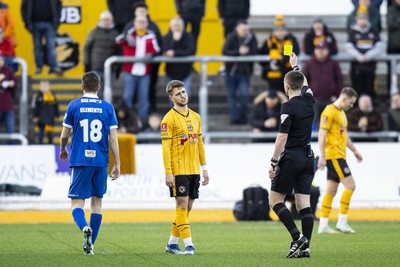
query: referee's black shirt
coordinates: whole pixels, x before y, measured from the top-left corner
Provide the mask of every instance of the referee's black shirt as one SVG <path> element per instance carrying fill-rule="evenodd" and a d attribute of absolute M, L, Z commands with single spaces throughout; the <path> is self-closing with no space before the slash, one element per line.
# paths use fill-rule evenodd
<path fill-rule="evenodd" d="M 281 112 L 281 122 L 279 132 L 288 134 L 288 138 L 286 143 L 285 148 L 296 147 L 305 147 L 310 141 L 311 137 L 312 125 L 314 117 L 314 99 L 310 90 L 307 91 L 308 87 L 303 87 L 301 95 L 293 97 L 288 101 L 282 105 Z"/>

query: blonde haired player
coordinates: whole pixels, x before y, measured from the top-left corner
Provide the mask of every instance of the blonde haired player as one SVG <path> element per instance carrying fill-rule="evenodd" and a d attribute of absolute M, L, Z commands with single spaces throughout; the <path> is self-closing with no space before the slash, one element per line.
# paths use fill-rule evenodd
<path fill-rule="evenodd" d="M 189 214 L 193 206 L 194 200 L 199 197 L 200 175 L 200 165 L 204 179 L 202 183 L 203 186 L 207 185 L 209 181 L 208 172 L 206 168 L 205 150 L 202 139 L 201 120 L 200 115 L 188 108 L 188 97 L 186 92 L 184 83 L 177 80 L 173 80 L 166 86 L 166 91 L 174 105 L 172 109 L 166 114 L 161 123 L 162 151 L 166 177 L 166 184 L 169 188 L 171 197 L 175 197 L 176 201 L 176 216 L 173 223 L 169 241 L 166 246 L 166 252 L 174 254 L 181 254 L 194 255 L 194 246 L 192 240 L 189 219 Z M 185 251 L 183 252 L 179 249 L 178 242 L 181 236 L 185 245 Z"/>
<path fill-rule="evenodd" d="M 326 192 L 323 198 L 321 212 L 320 221 L 318 231 L 319 234 L 332 234 L 337 232 L 328 226 L 328 222 L 334 196 L 336 195 L 339 183 L 343 184 L 345 189 L 341 197 L 339 211 L 339 217 L 336 226 L 337 230 L 344 233 L 356 233 L 347 223 L 347 215 L 351 198 L 355 188 L 355 182 L 346 161 L 346 146 L 352 151 L 359 162 L 363 159 L 361 155 L 357 150 L 347 134 L 347 120 L 345 112 L 349 110 L 355 104 L 357 97 L 357 92 L 352 88 L 346 87 L 342 89 L 339 97 L 334 103 L 327 106 L 321 114 L 321 119 L 318 140 L 320 151 L 320 156 L 318 164 L 318 169 L 323 169 L 327 166 L 327 177 Z"/>

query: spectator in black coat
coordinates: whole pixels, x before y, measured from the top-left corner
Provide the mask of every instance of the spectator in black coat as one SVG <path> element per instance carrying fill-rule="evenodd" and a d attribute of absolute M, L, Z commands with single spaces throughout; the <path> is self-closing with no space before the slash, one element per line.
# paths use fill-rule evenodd
<path fill-rule="evenodd" d="M 254 99 L 254 104 L 251 122 L 251 125 L 253 129 L 253 132 L 260 132 L 278 131 L 280 123 L 280 117 L 281 105 L 288 100 L 284 93 L 280 92 L 274 91 L 269 90 L 261 93 Z"/>
<path fill-rule="evenodd" d="M 21 4 L 21 14 L 27 30 L 33 35 L 35 62 L 36 67 L 35 74 L 41 74 L 43 66 L 44 65 L 42 48 L 43 44 L 43 39 L 46 39 L 45 45 L 46 43 L 47 62 L 50 68 L 49 74 L 54 73 L 60 75 L 62 74 L 62 70 L 57 65 L 57 59 L 56 44 L 55 40 L 58 28 L 60 23 L 62 4 L 60 0 L 23 0 Z"/>
<path fill-rule="evenodd" d="M 236 25 L 239 20 L 246 20 L 249 18 L 250 10 L 250 0 L 218 0 L 218 10 L 220 17 L 222 23 L 224 27 L 224 35 L 225 37 L 234 30 Z"/>
<path fill-rule="evenodd" d="M 197 42 L 201 27 L 201 21 L 205 14 L 205 10 L 206 0 L 175 0 L 175 4 L 176 6 L 177 12 L 183 20 L 185 24 L 185 29 L 190 22 L 191 26 L 191 32 L 193 36 L 194 40 L 195 48 L 195 52 L 197 49 Z"/>
<path fill-rule="evenodd" d="M 184 29 L 184 21 L 179 17 L 177 17 L 170 20 L 170 29 L 168 33 L 164 36 L 163 41 L 163 49 L 165 57 L 180 57 L 191 56 L 195 54 L 195 49 L 194 40 L 193 36 Z M 191 94 L 191 82 L 192 80 L 191 75 L 192 67 L 192 63 L 167 63 L 166 66 L 167 82 L 174 80 L 181 80 L 185 84 L 185 88 L 189 97 Z"/>
<path fill-rule="evenodd" d="M 109 11 L 105 11 L 100 14 L 100 19 L 96 28 L 92 29 L 87 36 L 84 48 L 84 58 L 85 72 L 92 71 L 96 73 L 101 79 L 102 87 L 103 89 L 104 81 L 104 64 L 107 58 L 113 55 L 117 54 L 118 47 L 115 42 L 115 38 L 118 36 L 118 32 L 114 28 L 113 18 L 111 13 Z"/>
<path fill-rule="evenodd" d="M 331 33 L 321 17 L 316 17 L 313 22 L 310 31 L 306 33 L 303 42 L 303 46 L 304 52 L 308 55 L 313 55 L 314 51 L 315 45 L 322 43 L 326 43 L 328 47 L 330 55 L 334 55 L 338 53 L 338 50 L 336 40 L 332 32 Z"/>
<path fill-rule="evenodd" d="M 125 26 L 128 22 L 133 21 L 133 17 L 132 8 L 136 2 L 145 2 L 142 0 L 107 0 L 108 8 L 112 14 L 114 18 L 115 25 L 115 29 L 120 33 L 124 30 Z"/>
<path fill-rule="evenodd" d="M 226 74 L 225 79 L 228 92 L 227 98 L 231 117 L 231 124 L 247 124 L 247 114 L 250 80 L 253 70 L 253 62 L 247 63 L 226 63 Z M 223 55 L 230 56 L 242 56 L 257 55 L 257 40 L 255 34 L 250 31 L 250 28 L 246 21 L 239 21 L 234 31 L 228 35 L 223 47 Z M 236 100 L 236 93 L 239 89 L 240 99 L 240 106 L 238 110 Z"/>

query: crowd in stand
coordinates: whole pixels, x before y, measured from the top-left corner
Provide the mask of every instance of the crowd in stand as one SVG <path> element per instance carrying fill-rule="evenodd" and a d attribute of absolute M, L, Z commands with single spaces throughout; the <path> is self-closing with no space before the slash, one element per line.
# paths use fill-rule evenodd
<path fill-rule="evenodd" d="M 316 113 L 315 126 L 318 127 L 319 116 L 325 107 L 336 99 L 344 85 L 344 79 L 339 64 L 332 56 L 338 54 L 338 46 L 334 33 L 330 30 L 322 17 L 316 17 L 302 40 L 298 40 L 289 30 L 282 15 L 276 15 L 270 35 L 260 43 L 247 21 L 250 15 L 250 0 L 219 0 L 217 7 L 224 30 L 225 41 L 221 50 L 223 55 L 231 56 L 266 55 L 270 56 L 270 61 L 260 63 L 267 90 L 255 98 L 253 111 L 248 111 L 249 103 L 250 81 L 253 74 L 253 63 L 228 63 L 222 68 L 227 90 L 227 95 L 231 124 L 250 124 L 254 131 L 276 131 L 279 126 L 279 113 L 280 105 L 287 100 L 283 92 L 283 77 L 291 68 L 287 56 L 283 56 L 284 45 L 292 45 L 294 53 L 310 55 L 310 59 L 301 67 L 313 90 L 316 101 L 315 109 Z M 107 58 L 113 55 L 140 57 L 150 57 L 161 55 L 172 58 L 195 55 L 206 4 L 206 0 L 174 0 L 178 16 L 171 19 L 168 32 L 163 36 L 156 23 L 151 20 L 146 3 L 142 0 L 107 0 L 109 10 L 101 13 L 97 26 L 88 33 L 84 47 L 84 61 L 85 71 L 94 71 L 104 80 L 104 63 Z M 385 44 L 381 40 L 380 33 L 382 26 L 379 8 L 384 0 L 352 0 L 355 9 L 349 15 L 345 26 L 348 34 L 344 52 L 352 58 L 350 71 L 351 85 L 361 96 L 357 107 L 349 113 L 349 130 L 362 132 L 381 131 L 384 125 L 375 88 L 376 59 L 383 53 Z M 137 63 L 123 63 L 122 69 L 114 65 L 117 76 L 122 72 L 123 80 L 123 95 L 116 107 L 121 126 L 120 131 L 133 133 L 155 131 L 154 122 L 158 116 L 156 104 L 156 85 L 158 80 L 159 64 Z M 42 39 L 46 38 L 46 50 L 49 72 L 59 75 L 63 74 L 56 61 L 55 37 L 60 20 L 62 4 L 60 0 L 23 0 L 21 6 L 21 14 L 27 30 L 31 33 L 34 41 L 35 73 L 41 74 L 43 66 Z M 16 86 L 13 61 L 17 44 L 12 17 L 7 5 L 0 0 L 0 106 L 0 122 L 5 122 L 7 132 L 14 132 L 13 90 Z M 49 88 L 49 83 L 44 81 L 40 86 L 41 90 L 34 100 L 35 121 L 39 127 L 39 143 L 46 134 L 51 142 L 50 134 L 54 121 L 54 117 L 58 116 L 57 100 Z M 388 41 L 387 46 L 387 54 L 400 54 L 400 0 L 388 1 L 387 22 Z M 189 95 L 191 95 L 192 63 L 166 63 L 165 83 L 175 79 L 184 81 Z M 400 114 L 399 93 L 391 96 L 392 102 L 388 112 L 388 124 L 390 130 L 400 130 Z M 53 118 L 44 122 L 40 114 L 47 113 L 50 108 Z M 189 24 L 191 31 L 186 31 Z"/>

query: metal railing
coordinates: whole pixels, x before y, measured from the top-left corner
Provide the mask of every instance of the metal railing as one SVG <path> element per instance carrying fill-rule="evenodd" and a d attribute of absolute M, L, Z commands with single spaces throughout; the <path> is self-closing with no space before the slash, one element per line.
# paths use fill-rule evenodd
<path fill-rule="evenodd" d="M 19 133 L 0 133 L 0 139 L 9 140 L 19 140 L 22 145 L 28 145 L 28 141 L 26 137 L 28 133 L 28 67 L 26 61 L 22 58 L 18 57 L 14 59 L 13 63 L 19 64 L 21 67 L 21 90 L 22 88 L 21 95 L 19 101 Z"/>
<path fill-rule="evenodd" d="M 166 57 L 151 57 L 141 58 L 118 56 L 113 56 L 107 59 L 104 65 L 105 82 L 104 93 L 104 99 L 112 104 L 112 90 L 111 86 L 112 74 L 111 68 L 113 64 L 141 62 L 152 63 L 158 63 L 162 62 L 173 63 L 179 63 L 200 62 L 200 74 L 199 107 L 200 116 L 202 117 L 202 124 L 204 135 L 211 136 L 215 136 L 219 135 L 218 132 L 208 132 L 208 104 L 207 63 L 212 62 L 265 62 L 270 60 L 269 56 L 261 55 L 255 56 L 242 56 L 238 57 L 226 56 L 195 56 L 174 58 Z M 375 61 L 382 62 L 386 61 L 390 62 L 391 68 L 391 80 L 390 91 L 393 93 L 398 91 L 397 85 L 398 79 L 396 69 L 397 63 L 400 62 L 400 55 L 391 55 L 383 54 Z M 349 62 L 355 60 L 348 55 L 341 54 L 331 57 L 340 62 Z M 235 135 L 239 138 L 248 138 L 249 132 L 236 132 L 229 135 Z M 299 64 L 309 59 L 309 56 L 299 55 Z M 228 132 L 220 132 L 222 135 Z"/>

